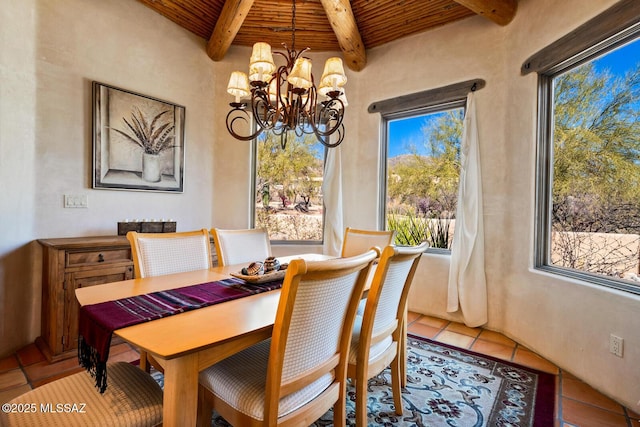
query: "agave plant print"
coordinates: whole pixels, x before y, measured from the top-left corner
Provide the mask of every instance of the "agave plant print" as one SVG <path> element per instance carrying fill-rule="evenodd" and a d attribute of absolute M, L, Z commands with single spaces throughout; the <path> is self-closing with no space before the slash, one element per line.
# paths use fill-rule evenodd
<path fill-rule="evenodd" d="M 184 131 L 185 107 L 168 102 L 93 81 L 93 188 L 104 189 L 164 191 L 167 192 L 182 192 L 184 185 Z"/>

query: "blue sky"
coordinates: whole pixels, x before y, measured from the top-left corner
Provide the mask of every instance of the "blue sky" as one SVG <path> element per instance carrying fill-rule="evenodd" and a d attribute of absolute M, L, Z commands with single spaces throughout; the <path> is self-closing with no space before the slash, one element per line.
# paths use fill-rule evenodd
<path fill-rule="evenodd" d="M 440 114 L 432 114 L 428 116 L 420 116 L 411 118 L 395 120 L 389 122 L 388 137 L 389 135 L 389 146 L 388 157 L 394 157 L 400 154 L 406 153 L 408 146 L 413 145 L 417 148 L 419 153 L 426 154 L 423 143 L 423 137 L 422 127 L 428 124 L 429 120 L 436 120 Z"/>
<path fill-rule="evenodd" d="M 389 144 L 388 156 L 389 158 L 405 153 L 409 144 L 415 145 L 423 155 L 426 153 L 422 146 L 423 138 L 422 127 L 427 119 L 424 115 L 418 117 L 390 121 L 388 130 Z M 636 39 L 633 43 L 624 46 L 593 62 L 597 70 L 608 68 L 613 75 L 623 75 L 640 61 L 640 39 Z"/>
<path fill-rule="evenodd" d="M 595 61 L 594 62 L 597 69 L 602 69 L 607 68 L 615 75 L 623 75 L 640 61 L 640 39 L 636 39 L 635 41 L 611 52 L 607 55 Z"/>

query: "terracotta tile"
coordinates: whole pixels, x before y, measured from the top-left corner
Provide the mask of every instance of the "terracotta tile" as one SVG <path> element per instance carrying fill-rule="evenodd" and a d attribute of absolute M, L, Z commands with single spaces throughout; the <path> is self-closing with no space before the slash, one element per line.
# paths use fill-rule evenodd
<path fill-rule="evenodd" d="M 22 366 L 26 366 L 41 362 L 46 360 L 45 356 L 41 353 L 37 346 L 33 343 L 17 351 L 17 356 Z"/>
<path fill-rule="evenodd" d="M 580 378 L 578 378 L 569 372 L 565 370 L 560 370 L 562 371 L 562 375 L 563 379 L 567 378 L 568 379 L 574 379 L 578 380 Z"/>
<path fill-rule="evenodd" d="M 549 373 L 556 375 L 560 372 L 557 366 L 536 354 L 519 346 L 518 346 L 515 353 L 514 357 L 512 361 L 519 364 L 536 369 Z"/>
<path fill-rule="evenodd" d="M 27 379 L 21 369 L 14 369 L 0 374 L 0 390 L 16 387 L 22 385 L 27 384 Z"/>
<path fill-rule="evenodd" d="M 418 322 L 413 322 L 415 323 L 410 324 L 407 329 L 408 333 L 414 334 L 420 336 L 433 339 L 441 330 L 441 329 L 426 325 Z"/>
<path fill-rule="evenodd" d="M 111 346 L 109 352 L 110 356 L 117 354 L 133 351 L 138 355 L 139 358 L 139 353 L 131 346 L 127 343 L 121 343 L 123 344 L 119 344 Z"/>
<path fill-rule="evenodd" d="M 135 361 L 139 359 L 139 355 L 137 351 L 133 350 L 130 349 L 130 350 L 118 353 L 119 354 L 110 354 L 109 358 L 109 362 L 116 362 L 118 361 L 131 362 Z"/>
<path fill-rule="evenodd" d="M 483 329 L 478 337 L 481 340 L 488 341 L 500 344 L 514 347 L 516 342 L 512 340 L 504 335 L 500 333 L 488 330 Z"/>
<path fill-rule="evenodd" d="M 0 391 L 0 404 L 6 403 L 23 394 L 31 390 L 31 387 L 27 384 L 25 384 L 20 386 L 5 390 Z"/>
<path fill-rule="evenodd" d="M 422 324 L 430 326 L 434 328 L 443 329 L 450 321 L 439 318 L 425 315 L 425 316 L 420 317 L 416 322 Z"/>
<path fill-rule="evenodd" d="M 483 329 L 477 328 L 470 328 L 463 324 L 455 322 L 451 322 L 445 329 L 445 331 L 455 332 L 460 334 L 469 336 L 474 338 L 478 336 Z"/>
<path fill-rule="evenodd" d="M 468 349 L 474 341 L 474 338 L 470 336 L 458 333 L 445 330 L 438 335 L 435 339 L 436 341 L 452 345 L 458 347 Z"/>
<path fill-rule="evenodd" d="M 422 315 L 419 313 L 409 311 L 407 314 L 407 322 L 410 323 L 411 323 L 420 318 Z"/>
<path fill-rule="evenodd" d="M 41 362 L 24 367 L 25 373 L 31 382 L 35 382 L 52 376 L 70 372 L 77 369 L 79 365 L 77 358 L 70 358 L 55 363 L 49 364 L 46 360 Z"/>
<path fill-rule="evenodd" d="M 0 373 L 3 372 L 10 370 L 17 369 L 19 368 L 19 364 L 16 356 L 15 354 L 10 356 L 0 359 Z"/>
<path fill-rule="evenodd" d="M 514 351 L 515 345 L 509 346 L 493 342 L 481 340 L 476 340 L 476 342 L 472 344 L 471 350 L 476 351 L 476 352 L 506 360 L 511 360 Z"/>
<path fill-rule="evenodd" d="M 579 380 L 564 378 L 562 386 L 562 396 L 569 398 L 617 413 L 624 414 L 624 410 L 623 406 L 599 392 L 587 384 Z"/>
<path fill-rule="evenodd" d="M 581 427 L 628 427 L 627 421 L 625 416 L 567 398 L 562 398 L 563 418 L 564 421 Z"/>

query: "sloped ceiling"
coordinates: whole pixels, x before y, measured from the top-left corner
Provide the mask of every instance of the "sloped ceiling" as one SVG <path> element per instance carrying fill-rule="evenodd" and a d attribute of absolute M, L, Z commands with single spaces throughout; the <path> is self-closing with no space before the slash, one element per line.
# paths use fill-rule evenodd
<path fill-rule="evenodd" d="M 295 47 L 292 38 L 293 0 L 138 0 L 177 24 L 207 41 L 207 52 L 214 61 L 222 60 L 231 45 L 251 46 L 258 41 L 268 42 L 276 50 L 286 43 L 288 47 L 298 50 L 308 47 L 313 51 L 342 51 L 345 64 L 352 70 L 361 70 L 366 64 L 366 50 L 412 34 L 421 32 L 478 14 L 483 16 L 499 25 L 507 25 L 515 15 L 518 0 L 295 0 Z"/>

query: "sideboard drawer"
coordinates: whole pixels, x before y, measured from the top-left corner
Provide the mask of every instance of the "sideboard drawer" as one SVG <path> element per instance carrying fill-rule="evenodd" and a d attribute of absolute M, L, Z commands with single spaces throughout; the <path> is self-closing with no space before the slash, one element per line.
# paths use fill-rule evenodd
<path fill-rule="evenodd" d="M 109 263 L 124 262 L 131 261 L 131 252 L 130 248 L 123 248 L 119 249 L 107 249 L 91 251 L 71 252 L 72 251 L 67 252 L 67 256 L 66 263 L 67 267 L 83 265 L 104 264 Z"/>

